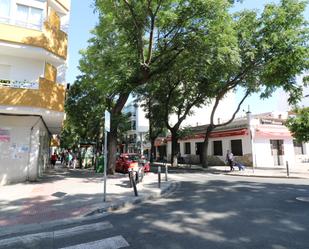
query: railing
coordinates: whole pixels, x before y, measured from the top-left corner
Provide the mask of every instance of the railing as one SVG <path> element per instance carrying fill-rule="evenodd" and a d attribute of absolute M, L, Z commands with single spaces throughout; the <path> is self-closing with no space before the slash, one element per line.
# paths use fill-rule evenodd
<path fill-rule="evenodd" d="M 29 22 L 21 21 L 23 20 L 13 19 L 14 18 L 0 16 L 0 23 L 8 24 L 31 29 L 42 31 L 43 27 L 43 18 L 40 22 L 40 24 L 37 24 Z"/>
<path fill-rule="evenodd" d="M 0 87 L 17 88 L 23 89 L 27 89 L 38 90 L 39 88 L 39 83 L 37 82 L 30 82 L 26 80 L 21 81 L 15 80 L 8 80 L 0 79 Z"/>

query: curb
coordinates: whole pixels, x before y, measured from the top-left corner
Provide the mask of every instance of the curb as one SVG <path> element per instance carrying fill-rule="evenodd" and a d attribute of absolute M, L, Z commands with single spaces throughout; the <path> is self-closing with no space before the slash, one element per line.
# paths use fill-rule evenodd
<path fill-rule="evenodd" d="M 209 174 L 220 175 L 232 176 L 249 177 L 266 178 L 270 178 L 287 179 L 309 179 L 305 177 L 304 177 L 288 176 L 290 177 L 286 176 L 278 176 L 262 175 L 248 175 L 234 174 L 230 174 L 222 172 L 223 173 L 219 172 L 221 173 L 208 172 Z"/>
<path fill-rule="evenodd" d="M 144 202 L 144 201 L 154 199 L 159 197 L 165 194 L 176 186 L 176 182 L 174 181 L 169 181 L 166 187 L 160 189 L 161 191 L 156 192 L 149 195 L 139 196 L 134 199 L 128 199 L 124 201 L 118 201 L 114 203 L 110 203 L 112 204 L 106 207 L 100 208 L 99 208 L 85 215 L 85 217 L 90 217 L 93 215 L 105 213 L 115 211 L 130 205 L 134 204 L 138 204 Z"/>
<path fill-rule="evenodd" d="M 6 226 L 4 231 L 0 231 L 0 240 L 7 238 L 14 235 L 15 236 L 21 235 L 37 231 L 38 230 L 43 230 L 52 229 L 64 225 L 71 225 L 80 222 L 92 220 L 103 217 L 108 216 L 111 212 L 133 204 L 138 204 L 144 201 L 153 199 L 158 198 L 172 190 L 177 183 L 173 181 L 169 181 L 167 184 L 161 185 L 161 189 L 159 191 L 152 193 L 148 195 L 140 196 L 136 198 L 128 197 L 127 200 L 122 201 L 118 201 L 114 203 L 110 203 L 107 207 L 95 209 L 95 210 L 89 213 L 65 219 L 56 219 L 56 220 L 39 223 L 24 224 L 20 225 Z M 97 204 L 93 206 L 99 206 Z"/>

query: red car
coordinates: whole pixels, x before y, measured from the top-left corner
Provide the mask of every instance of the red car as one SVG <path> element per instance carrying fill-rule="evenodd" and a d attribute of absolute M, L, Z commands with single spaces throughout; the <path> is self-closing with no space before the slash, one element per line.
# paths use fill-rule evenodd
<path fill-rule="evenodd" d="M 149 162 L 139 155 L 140 154 L 134 153 L 124 153 L 120 155 L 116 162 L 116 170 L 117 172 L 128 173 L 128 170 L 132 168 L 134 171 L 138 171 L 139 166 L 140 167 L 143 167 L 145 173 L 150 171 L 150 166 Z"/>

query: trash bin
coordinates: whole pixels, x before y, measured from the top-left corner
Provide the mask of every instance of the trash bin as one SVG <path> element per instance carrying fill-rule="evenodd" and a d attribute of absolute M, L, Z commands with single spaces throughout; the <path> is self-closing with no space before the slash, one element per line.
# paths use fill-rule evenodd
<path fill-rule="evenodd" d="M 96 173 L 103 173 L 104 171 L 104 156 L 99 156 L 98 159 L 98 164 L 96 168 Z"/>

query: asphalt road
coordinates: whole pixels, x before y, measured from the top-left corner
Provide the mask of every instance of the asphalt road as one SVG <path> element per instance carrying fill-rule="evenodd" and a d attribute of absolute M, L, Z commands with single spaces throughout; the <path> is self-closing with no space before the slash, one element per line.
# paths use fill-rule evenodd
<path fill-rule="evenodd" d="M 0 248 L 91 248 L 110 249 L 121 248 L 152 249 L 156 248 L 181 249 L 213 249 L 217 248 L 250 249 L 270 248 L 275 249 L 309 249 L 309 203 L 296 200 L 298 196 L 309 196 L 309 180 L 260 178 L 253 178 L 213 175 L 198 173 L 173 175 L 181 182 L 174 191 L 160 199 L 148 201 L 133 207 L 120 210 L 106 216 L 71 225 L 63 225 L 50 231 L 37 231 L 37 233 L 20 235 L 15 237 L 18 243 L 12 244 L 0 242 Z M 14 240 L 14 235 L 9 238 Z"/>

